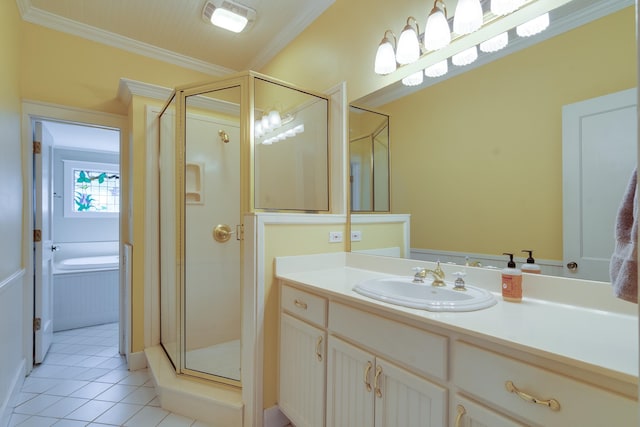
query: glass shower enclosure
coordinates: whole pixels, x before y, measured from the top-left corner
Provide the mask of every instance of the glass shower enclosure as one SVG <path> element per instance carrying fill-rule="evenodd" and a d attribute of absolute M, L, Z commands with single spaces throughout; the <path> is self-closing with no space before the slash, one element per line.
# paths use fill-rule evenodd
<path fill-rule="evenodd" d="M 254 72 L 246 72 L 216 81 L 176 88 L 160 114 L 159 163 L 159 183 L 160 241 L 158 253 L 160 261 L 160 313 L 161 343 L 176 372 L 213 380 L 238 387 L 242 386 L 243 364 L 252 357 L 242 357 L 243 341 L 248 329 L 245 297 L 256 291 L 251 288 L 244 289 L 243 263 L 252 256 L 244 252 L 243 218 L 259 211 L 329 212 L 328 133 L 328 99 Z"/>

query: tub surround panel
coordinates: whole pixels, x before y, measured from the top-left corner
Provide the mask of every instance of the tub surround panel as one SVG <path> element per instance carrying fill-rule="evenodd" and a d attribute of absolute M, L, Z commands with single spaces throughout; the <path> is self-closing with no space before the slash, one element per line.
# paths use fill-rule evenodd
<path fill-rule="evenodd" d="M 350 253 L 334 253 L 319 255 L 276 258 L 276 277 L 306 289 L 346 303 L 355 303 L 374 313 L 383 313 L 387 316 L 418 325 L 423 325 L 497 344 L 501 347 L 552 360 L 562 366 L 578 368 L 593 374 L 592 380 L 611 379 L 621 387 L 619 391 L 637 398 L 638 361 L 638 319 L 635 305 L 614 299 L 609 286 L 603 283 L 526 274 L 524 278 L 524 299 L 520 304 L 504 302 L 500 296 L 500 271 L 467 267 L 466 283 L 485 288 L 496 294 L 499 303 L 488 309 L 464 313 L 438 313 L 401 307 L 376 301 L 355 293 L 351 289 L 357 281 L 389 275 L 413 275 L 411 268 L 417 266 L 433 268 L 435 264 L 422 261 L 397 259 Z M 443 265 L 447 280 L 451 280 L 453 272 L 461 270 L 462 266 Z"/>

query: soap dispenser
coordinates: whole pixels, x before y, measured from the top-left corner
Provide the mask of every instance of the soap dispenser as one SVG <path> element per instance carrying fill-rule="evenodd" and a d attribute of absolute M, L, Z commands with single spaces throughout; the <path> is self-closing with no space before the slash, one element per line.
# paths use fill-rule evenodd
<path fill-rule="evenodd" d="M 521 270 L 516 268 L 516 264 L 513 260 L 513 254 L 509 253 L 503 253 L 503 255 L 508 255 L 510 258 L 507 265 L 508 266 L 501 271 L 501 284 L 503 300 L 511 302 L 520 302 L 522 299 L 522 274 Z"/>
<path fill-rule="evenodd" d="M 536 264 L 534 259 L 532 255 L 533 251 L 531 250 L 522 250 L 522 252 L 524 252 L 528 253 L 528 258 L 526 259 L 526 263 L 524 263 L 521 267 L 521 269 L 523 273 L 527 273 L 540 274 L 541 272 L 541 267 L 537 264 Z"/>

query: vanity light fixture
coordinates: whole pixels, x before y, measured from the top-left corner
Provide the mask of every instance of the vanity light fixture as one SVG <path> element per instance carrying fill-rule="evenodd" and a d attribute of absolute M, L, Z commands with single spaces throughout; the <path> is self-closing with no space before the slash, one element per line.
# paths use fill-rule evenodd
<path fill-rule="evenodd" d="M 523 37 L 529 37 L 537 34 L 545 30 L 549 25 L 549 13 L 546 13 L 516 27 L 516 32 L 518 36 Z"/>
<path fill-rule="evenodd" d="M 499 16 L 506 15 L 513 12 L 521 7 L 525 2 L 525 0 L 491 0 L 490 10 L 494 15 Z"/>
<path fill-rule="evenodd" d="M 477 47 L 473 46 L 456 54 L 451 57 L 452 63 L 457 66 L 463 66 L 468 65 L 474 62 L 478 58 Z"/>
<path fill-rule="evenodd" d="M 256 14 L 255 10 L 236 2 L 232 0 L 208 0 L 205 4 L 202 14 L 203 19 L 218 27 L 237 33 L 242 32 L 251 23 L 255 20 Z"/>
<path fill-rule="evenodd" d="M 432 51 L 440 49 L 448 45 L 451 41 L 451 35 L 449 25 L 447 19 L 446 5 L 441 0 L 435 0 L 434 5 L 427 19 L 424 37 L 424 44 L 426 49 Z"/>
<path fill-rule="evenodd" d="M 480 43 L 479 47 L 482 52 L 489 53 L 498 51 L 502 49 L 507 46 L 509 41 L 508 32 L 504 32 L 492 38 Z"/>
<path fill-rule="evenodd" d="M 422 70 L 419 71 L 414 73 L 402 79 L 402 84 L 406 86 L 416 86 L 422 84 L 424 79 L 424 74 Z"/>
<path fill-rule="evenodd" d="M 439 62 L 431 66 L 424 69 L 425 76 L 433 78 L 439 77 L 445 75 L 448 71 L 448 62 L 445 58 L 445 60 Z"/>
<path fill-rule="evenodd" d="M 479 29 L 483 23 L 483 12 L 480 0 L 459 0 L 456 7 L 453 22 L 453 31 L 460 35 L 469 34 Z"/>
<path fill-rule="evenodd" d="M 400 35 L 397 45 L 396 54 L 396 62 L 402 65 L 409 64 L 416 61 L 420 56 L 421 52 L 419 38 L 418 40 L 419 28 L 417 22 L 413 16 L 407 17 L 407 22 L 403 30 Z"/>
<path fill-rule="evenodd" d="M 389 74 L 396 70 L 397 66 L 396 61 L 395 49 L 387 35 L 390 34 L 393 38 L 394 44 L 397 44 L 395 34 L 390 30 L 386 30 L 377 50 L 375 60 L 374 70 L 376 74 L 383 75 Z"/>

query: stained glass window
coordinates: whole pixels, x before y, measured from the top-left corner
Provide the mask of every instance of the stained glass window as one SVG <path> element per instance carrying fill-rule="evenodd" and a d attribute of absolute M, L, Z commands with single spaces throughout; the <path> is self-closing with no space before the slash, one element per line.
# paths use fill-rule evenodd
<path fill-rule="evenodd" d="M 120 185 L 118 166 L 113 164 L 106 164 L 72 161 L 65 161 L 65 216 L 106 216 L 117 215 L 119 211 Z"/>

